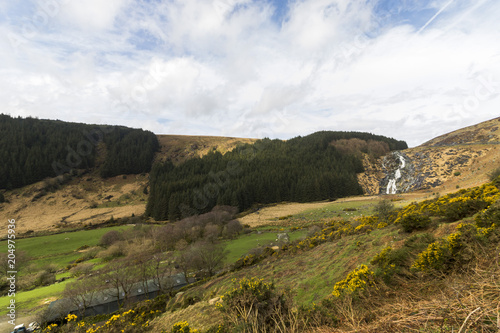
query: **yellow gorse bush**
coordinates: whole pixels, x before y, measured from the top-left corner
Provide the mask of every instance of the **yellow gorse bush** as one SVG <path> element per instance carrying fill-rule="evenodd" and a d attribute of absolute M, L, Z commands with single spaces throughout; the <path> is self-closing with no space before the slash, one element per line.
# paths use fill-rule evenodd
<path fill-rule="evenodd" d="M 77 315 L 72 314 L 68 314 L 65 319 L 69 322 L 74 321 L 76 321 L 77 317 Z"/>
<path fill-rule="evenodd" d="M 489 183 L 481 186 L 469 189 L 464 189 L 452 194 L 449 194 L 439 198 L 424 201 L 420 203 L 414 203 L 407 206 L 398 213 L 395 223 L 400 223 L 403 218 L 411 214 L 422 214 L 432 216 L 444 216 L 454 220 L 469 216 L 488 207 L 500 199 L 500 191 L 494 184 Z"/>
<path fill-rule="evenodd" d="M 55 324 L 52 324 L 46 327 L 43 331 L 44 333 L 47 332 L 52 332 L 56 327 L 57 329 L 58 325 L 54 323 Z"/>
<path fill-rule="evenodd" d="M 187 321 L 183 321 L 174 324 L 170 332 L 173 333 L 198 333 L 199 331 L 195 329 L 192 329 Z"/>
<path fill-rule="evenodd" d="M 374 277 L 374 272 L 369 269 L 367 265 L 361 265 L 356 269 L 350 272 L 347 277 L 343 280 L 338 282 L 334 285 L 334 289 L 332 293 L 333 297 L 340 297 L 345 294 L 358 294 L 364 291 L 369 287 L 375 286 Z"/>

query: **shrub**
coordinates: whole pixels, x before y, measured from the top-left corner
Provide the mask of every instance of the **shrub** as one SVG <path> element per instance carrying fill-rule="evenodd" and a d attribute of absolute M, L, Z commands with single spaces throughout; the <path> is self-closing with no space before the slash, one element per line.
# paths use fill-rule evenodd
<path fill-rule="evenodd" d="M 120 240 L 122 240 L 122 234 L 119 232 L 115 230 L 113 230 L 108 232 L 101 237 L 100 244 L 106 247 L 108 247 Z"/>
<path fill-rule="evenodd" d="M 217 302 L 216 306 L 225 316 L 229 324 L 234 327 L 237 332 L 268 332 L 272 331 L 291 332 L 292 327 L 296 329 L 297 322 L 297 318 L 292 299 L 288 293 L 284 292 L 280 292 L 276 290 L 274 284 L 265 282 L 261 279 L 253 278 L 249 279 L 243 278 L 239 282 L 233 281 L 235 285 L 232 290 L 221 296 L 221 301 Z"/>
<path fill-rule="evenodd" d="M 478 227 L 482 227 L 487 228 L 492 226 L 492 224 L 497 223 L 497 225 L 500 221 L 500 205 L 496 205 L 484 210 L 475 216 L 475 222 Z"/>
<path fill-rule="evenodd" d="M 183 322 L 179 322 L 173 325 L 173 326 L 170 332 L 173 333 L 195 333 L 199 332 L 198 330 L 190 328 L 189 323 L 185 321 Z"/>
<path fill-rule="evenodd" d="M 417 213 L 410 213 L 412 214 L 405 215 L 401 218 L 400 223 L 401 226 L 405 232 L 409 233 L 418 230 L 422 230 L 427 228 L 431 223 L 431 219 L 427 216 Z"/>
<path fill-rule="evenodd" d="M 499 167 L 495 169 L 488 174 L 488 176 L 490 180 L 491 181 L 495 181 L 500 175 L 500 167 Z"/>
<path fill-rule="evenodd" d="M 420 253 L 412 266 L 412 268 L 420 271 L 429 272 L 435 271 L 444 273 L 448 273 L 452 268 L 461 266 L 464 262 L 459 252 L 465 247 L 461 231 L 449 235 L 445 238 L 430 244 L 427 249 Z"/>
<path fill-rule="evenodd" d="M 360 265 L 358 268 L 350 272 L 347 277 L 343 280 L 338 282 L 334 285 L 334 289 L 332 293 L 333 297 L 340 297 L 346 294 L 356 296 L 358 296 L 367 290 L 368 286 L 369 287 L 375 286 L 374 272 L 369 269 L 366 265 Z"/>
<path fill-rule="evenodd" d="M 53 284 L 56 280 L 55 277 L 55 273 L 47 270 L 46 270 L 39 272 L 36 276 L 35 281 L 35 285 L 38 286 L 45 286 Z"/>
<path fill-rule="evenodd" d="M 380 221 L 383 221 L 388 222 L 390 219 L 390 217 L 394 211 L 394 205 L 391 201 L 387 200 L 381 200 L 375 205 L 374 210 L 375 212 Z"/>
<path fill-rule="evenodd" d="M 92 272 L 94 265 L 90 263 L 83 263 L 81 264 L 76 266 L 70 269 L 70 272 L 73 277 L 78 277 L 83 275 L 87 275 Z"/>
<path fill-rule="evenodd" d="M 99 251 L 97 248 L 93 248 L 89 250 L 84 252 L 81 258 L 85 261 L 93 259 L 96 257 Z"/>
<path fill-rule="evenodd" d="M 451 200 L 447 205 L 443 207 L 443 212 L 446 219 L 450 221 L 457 221 L 466 217 L 471 216 L 477 212 L 487 207 L 488 203 L 483 200 L 479 199 L 475 199 L 466 197 L 459 197 L 455 200 Z"/>
<path fill-rule="evenodd" d="M 396 270 L 396 265 L 392 261 L 391 254 L 394 253 L 393 249 L 389 246 L 384 248 L 381 252 L 371 259 L 370 263 L 378 267 L 375 273 L 377 276 L 381 276 L 384 280 L 387 283 L 394 274 Z"/>
<path fill-rule="evenodd" d="M 114 244 L 107 249 L 102 251 L 99 253 L 99 257 L 103 259 L 105 261 L 109 261 L 111 260 L 125 255 L 125 250 L 124 246 L 121 242 L 119 243 Z"/>
<path fill-rule="evenodd" d="M 385 248 L 370 261 L 371 264 L 376 266 L 375 275 L 382 278 L 387 283 L 392 282 L 393 275 L 406 276 L 410 274 L 410 268 L 414 261 L 417 255 L 427 248 L 429 244 L 435 241 L 434 237 L 430 234 L 426 233 L 425 234 L 413 235 L 407 239 L 401 248 L 394 249 L 389 246 Z"/>

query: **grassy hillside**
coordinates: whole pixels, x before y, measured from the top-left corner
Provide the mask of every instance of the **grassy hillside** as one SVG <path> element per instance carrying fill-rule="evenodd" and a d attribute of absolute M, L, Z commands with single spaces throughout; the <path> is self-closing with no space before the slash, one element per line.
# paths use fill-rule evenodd
<path fill-rule="evenodd" d="M 193 157 L 201 157 L 215 150 L 223 154 L 233 149 L 238 145 L 254 143 L 257 139 L 208 136 L 169 135 L 157 135 L 160 146 L 160 150 L 155 157 L 155 162 L 165 162 L 166 160 L 170 160 L 175 164 L 179 164 Z"/>
<path fill-rule="evenodd" d="M 5 196 L 8 201 L 0 204 L 0 233 L 6 234 L 7 223 L 8 219 L 15 219 L 18 236 L 27 233 L 42 233 L 47 232 L 80 229 L 86 226 L 101 224 L 111 218 L 122 218 L 134 216 L 140 216 L 144 213 L 147 197 L 144 191 L 148 183 L 148 175 L 133 175 L 121 176 L 104 179 L 94 174 L 87 174 L 79 177 L 75 177 L 57 189 L 45 190 L 50 182 L 44 181 L 18 189 L 6 192 Z"/>
<path fill-rule="evenodd" d="M 23 286 L 42 277 L 44 269 L 49 269 L 60 282 L 20 292 L 18 296 L 20 316 L 45 308 L 76 280 L 76 274 L 93 274 L 109 267 L 139 261 L 144 249 L 164 256 L 159 266 L 181 274 L 185 259 L 196 249 L 196 237 L 203 237 L 228 252 L 223 262 L 225 270 L 212 278 L 197 268 L 190 267 L 187 274 L 205 278 L 178 293 L 161 297 L 153 301 L 127 305 L 113 317 L 103 316 L 70 323 L 45 332 L 92 332 L 94 323 L 104 332 L 172 332 L 172 326 L 189 333 L 188 326 L 201 332 L 248 332 L 254 324 L 229 316 L 242 299 L 236 290 L 247 290 L 245 302 L 255 296 L 269 332 L 280 330 L 274 320 L 282 320 L 281 332 L 497 332 L 499 323 L 500 286 L 495 277 L 500 274 L 498 254 L 500 207 L 500 179 L 480 187 L 497 166 L 496 119 L 439 139 L 417 148 L 404 150 L 409 159 L 423 161 L 414 165 L 419 172 L 426 175 L 427 184 L 441 184 L 417 192 L 383 196 L 367 196 L 309 203 L 282 203 L 243 212 L 239 219 L 244 228 L 220 211 L 215 211 L 206 216 L 158 226 L 137 226 L 114 246 L 96 246 L 100 238 L 110 228 L 55 234 L 51 232 L 69 231 L 119 218 L 135 223 L 145 222 L 140 217 L 144 212 L 150 188 L 148 174 L 119 176 L 102 180 L 96 172 L 70 179 L 62 186 L 53 189 L 49 180 L 5 192 L 6 203 L 0 203 L 0 217 L 17 220 L 18 235 L 38 236 L 18 240 L 17 247 L 33 259 L 18 273 Z M 223 153 L 248 140 L 233 138 L 160 136 L 161 149 L 156 158 L 161 161 L 168 159 L 178 165 L 193 157 L 202 156 L 215 150 Z M 382 147 L 371 144 L 371 157 L 365 157 L 365 173 L 382 172 L 374 163 L 377 149 Z M 335 143 L 337 149 L 348 151 L 361 142 L 349 140 Z M 382 198 L 393 205 L 388 214 L 378 215 Z M 289 233 L 291 243 L 276 242 L 277 233 Z M 92 247 L 92 256 L 87 255 L 85 245 Z M 8 298 L 2 297 L 0 303 L 5 308 Z M 371 176 L 370 183 L 382 175 Z"/>
<path fill-rule="evenodd" d="M 203 332 L 236 332 L 235 322 L 246 332 L 257 323 L 250 318 L 246 321 L 240 317 L 230 317 L 232 309 L 225 306 L 226 302 L 249 302 L 262 311 L 256 318 L 269 318 L 268 327 L 287 326 L 286 332 L 406 332 L 410 331 L 427 332 L 495 332 L 499 318 L 500 286 L 493 277 L 500 272 L 497 247 L 500 234 L 497 224 L 500 213 L 500 178 L 492 183 L 415 203 L 405 204 L 387 214 L 370 216 L 364 215 L 347 219 L 330 212 L 330 222 L 324 223 L 325 209 L 321 208 L 287 216 L 289 220 L 309 219 L 305 225 L 320 227 L 308 237 L 282 246 L 279 251 L 262 250 L 238 260 L 232 270 L 191 286 L 169 301 L 158 300 L 148 305 L 144 304 L 134 310 L 158 306 L 163 313 L 145 322 L 136 316 L 128 317 L 124 314 L 113 329 L 125 329 L 132 322 L 143 325 L 143 331 L 170 332 L 174 326 L 195 328 Z M 281 299 L 279 317 L 274 317 L 278 312 L 264 312 L 264 304 L 275 304 L 276 299 Z M 371 207 L 369 202 L 357 203 L 359 209 L 371 209 L 380 203 L 374 199 Z M 280 325 L 271 318 L 284 320 Z M 242 303 L 230 303 L 237 307 Z M 353 208 L 347 203 L 344 208 Z"/>
<path fill-rule="evenodd" d="M 23 233 L 28 231 L 41 232 L 67 228 L 71 229 L 80 228 L 89 224 L 99 224 L 113 217 L 118 218 L 143 215 L 146 206 L 148 185 L 149 181 L 148 174 L 140 175 L 123 175 L 102 179 L 97 171 L 66 179 L 66 184 L 61 184 L 54 178 L 46 179 L 42 181 L 16 189 L 2 192 L 7 202 L 0 202 L 0 232 L 5 231 L 8 219 L 16 219 L 19 233 Z M 172 160 L 176 163 L 181 163 L 190 158 L 203 156 L 214 149 L 223 153 L 243 143 L 251 143 L 256 140 L 248 139 L 217 137 L 163 135 L 158 137 L 160 149 L 155 156 L 156 161 Z"/>

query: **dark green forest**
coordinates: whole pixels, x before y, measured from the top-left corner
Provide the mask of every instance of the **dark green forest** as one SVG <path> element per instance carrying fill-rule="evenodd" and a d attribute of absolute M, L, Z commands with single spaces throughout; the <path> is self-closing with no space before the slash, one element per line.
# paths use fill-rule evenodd
<path fill-rule="evenodd" d="M 337 198 L 362 194 L 362 190 L 357 180 L 357 173 L 363 172 L 362 156 L 360 152 L 371 154 L 383 154 L 388 151 L 407 149 L 407 143 L 367 133 L 322 131 L 303 137 L 298 137 L 287 141 L 263 139 L 252 145 L 242 145 L 224 155 L 214 151 L 203 157 L 189 160 L 175 167 L 170 161 L 153 166 L 150 176 L 150 195 L 145 214 L 159 220 L 176 220 L 184 217 L 209 212 L 215 205 L 228 205 L 238 207 L 241 212 L 257 204 L 265 204 L 286 201 L 304 202 Z"/>
<path fill-rule="evenodd" d="M 48 177 L 53 177 L 76 170 L 85 170 L 98 169 L 102 177 L 110 177 L 122 174 L 135 174 L 150 171 L 154 155 L 159 148 L 159 144 L 156 137 L 152 132 L 118 126 L 95 125 L 29 118 L 15 118 L 0 113 L 0 189 L 13 189 L 36 182 Z"/>

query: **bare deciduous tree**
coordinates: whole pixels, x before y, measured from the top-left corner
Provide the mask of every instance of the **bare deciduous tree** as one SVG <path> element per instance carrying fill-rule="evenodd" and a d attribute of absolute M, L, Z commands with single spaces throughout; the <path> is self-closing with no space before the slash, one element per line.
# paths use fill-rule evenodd
<path fill-rule="evenodd" d="M 92 304 L 95 300 L 98 293 L 100 292 L 102 283 L 100 277 L 89 277 L 87 278 L 79 279 L 71 283 L 67 284 L 63 293 L 64 298 L 68 299 L 71 303 L 77 307 L 79 312 L 81 316 L 84 316 L 86 311 Z"/>
<path fill-rule="evenodd" d="M 128 300 L 133 287 L 138 280 L 137 268 L 129 263 L 127 260 L 122 259 L 113 261 L 108 265 L 106 270 L 103 272 L 102 277 L 109 289 L 109 295 L 116 297 L 119 306 L 122 307 Z"/>

